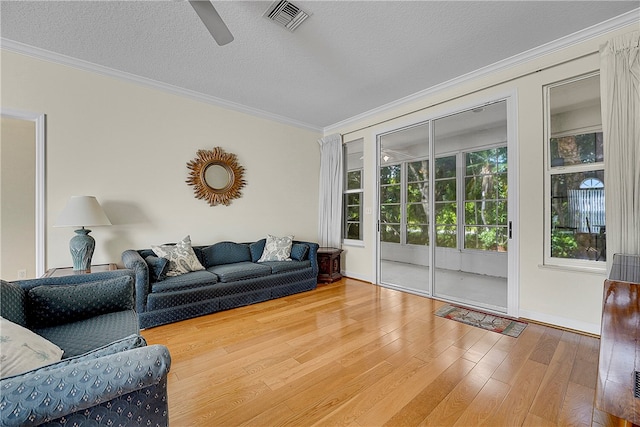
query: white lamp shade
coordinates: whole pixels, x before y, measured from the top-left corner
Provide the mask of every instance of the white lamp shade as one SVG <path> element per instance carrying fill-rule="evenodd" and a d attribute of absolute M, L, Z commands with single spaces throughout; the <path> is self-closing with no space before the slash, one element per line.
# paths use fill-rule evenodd
<path fill-rule="evenodd" d="M 100 226 L 111 225 L 110 221 L 104 212 L 97 200 L 94 196 L 72 196 L 63 210 L 60 214 L 54 226 L 55 227 L 71 227 Z"/>

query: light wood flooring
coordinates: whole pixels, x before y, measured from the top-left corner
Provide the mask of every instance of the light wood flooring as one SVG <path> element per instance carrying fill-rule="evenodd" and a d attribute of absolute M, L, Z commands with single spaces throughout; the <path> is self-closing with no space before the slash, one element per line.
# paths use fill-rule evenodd
<path fill-rule="evenodd" d="M 599 346 L 599 339 L 530 323 L 517 339 L 436 317 L 433 313 L 442 302 L 349 279 L 343 279 L 312 291 L 146 330 L 142 333 L 150 344 L 161 343 L 169 347 L 173 359 L 168 381 L 170 426 L 357 426 L 584 426 L 609 424 L 607 418 L 597 410 L 592 421 Z"/>

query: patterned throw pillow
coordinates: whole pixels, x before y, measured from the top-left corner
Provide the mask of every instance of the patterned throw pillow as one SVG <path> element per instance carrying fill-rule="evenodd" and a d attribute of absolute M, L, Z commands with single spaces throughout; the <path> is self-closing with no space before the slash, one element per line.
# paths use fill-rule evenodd
<path fill-rule="evenodd" d="M 4 378 L 10 376 L 26 372 L 61 360 L 63 350 L 46 339 L 23 327 L 0 317 L 0 362 L 0 378 Z"/>
<path fill-rule="evenodd" d="M 278 237 L 270 235 L 267 235 L 265 246 L 261 258 L 256 262 L 273 261 L 291 261 L 291 257 L 290 259 L 293 236 Z"/>
<path fill-rule="evenodd" d="M 169 268 L 166 274 L 167 277 L 172 277 L 193 271 L 205 270 L 204 268 L 198 259 L 191 245 L 190 236 L 187 236 L 175 245 L 169 245 L 151 246 L 151 248 L 155 254 L 159 257 L 167 258 L 169 261 Z"/>

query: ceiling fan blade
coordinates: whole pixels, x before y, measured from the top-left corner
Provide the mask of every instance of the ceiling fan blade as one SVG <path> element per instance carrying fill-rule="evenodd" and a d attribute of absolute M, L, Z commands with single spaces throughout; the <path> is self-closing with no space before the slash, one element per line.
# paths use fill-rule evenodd
<path fill-rule="evenodd" d="M 218 45 L 222 46 L 228 44 L 235 39 L 213 5 L 210 1 L 189 1 L 189 2 L 215 40 Z"/>

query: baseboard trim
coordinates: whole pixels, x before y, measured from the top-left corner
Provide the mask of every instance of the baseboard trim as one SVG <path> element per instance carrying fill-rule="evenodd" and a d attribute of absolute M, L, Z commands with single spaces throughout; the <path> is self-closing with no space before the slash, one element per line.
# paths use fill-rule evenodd
<path fill-rule="evenodd" d="M 351 278 L 357 280 L 366 282 L 373 283 L 372 277 L 368 276 L 350 272 L 342 269 L 341 273 L 343 277 Z"/>
<path fill-rule="evenodd" d="M 587 334 L 592 336 L 599 337 L 600 333 L 601 325 L 578 321 L 558 316 L 551 315 L 544 313 L 520 309 L 519 312 L 519 318 L 524 321 L 529 321 L 533 323 L 537 323 L 556 328 L 568 330 L 572 332 Z"/>
<path fill-rule="evenodd" d="M 594 337 L 599 338 L 601 330 L 601 325 L 578 321 L 576 320 L 534 311 L 520 309 L 518 319 L 520 320 L 577 333 Z M 354 273 L 347 271 L 341 271 L 343 277 L 370 283 L 374 283 L 369 276 Z M 411 293 L 422 296 L 435 299 L 433 296 L 426 295 L 405 289 L 392 286 L 382 285 L 378 285 L 383 287 L 403 292 Z"/>

